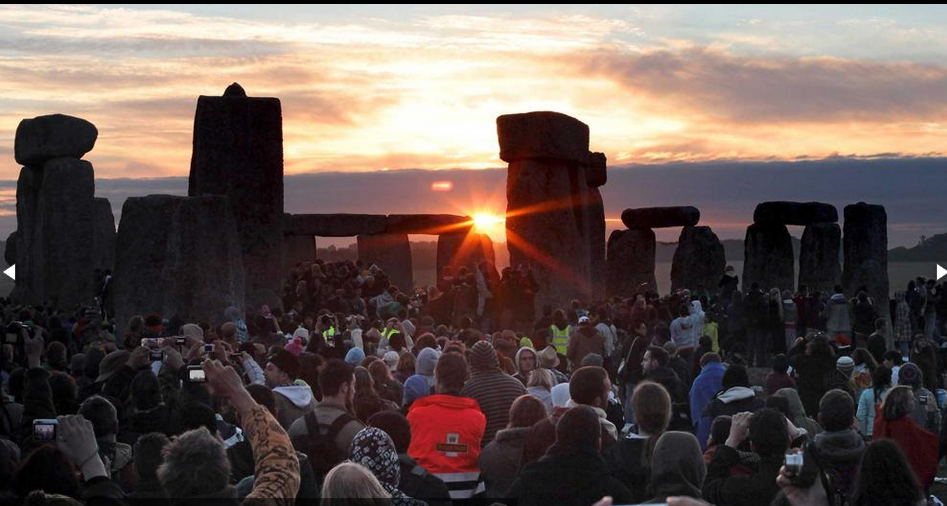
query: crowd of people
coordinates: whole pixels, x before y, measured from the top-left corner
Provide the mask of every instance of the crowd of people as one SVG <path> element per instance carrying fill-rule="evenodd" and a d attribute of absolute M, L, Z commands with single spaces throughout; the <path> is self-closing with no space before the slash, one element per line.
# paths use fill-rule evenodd
<path fill-rule="evenodd" d="M 610 504 L 743 505 L 926 505 L 939 463 L 947 452 L 947 393 L 944 389 L 947 286 L 919 278 L 889 301 L 874 301 L 863 289 L 847 296 L 839 286 L 832 294 L 743 287 L 730 267 L 717 285 L 663 295 L 645 293 L 533 310 L 539 286 L 527 266 L 497 270 L 489 263 L 444 271 L 433 287 L 402 292 L 379 267 L 355 262 L 318 262 L 297 264 L 288 275 L 281 307 L 226 308 L 202 321 L 183 321 L 175 315 L 141 314 L 119 329 L 96 307 L 68 312 L 2 301 L 4 339 L 0 359 L 3 400 L 0 415 L 0 499 L 27 498 L 30 504 L 125 504 L 145 499 L 166 504 L 202 504 L 212 501 L 429 506 L 479 501 L 489 504 L 605 506 Z"/>

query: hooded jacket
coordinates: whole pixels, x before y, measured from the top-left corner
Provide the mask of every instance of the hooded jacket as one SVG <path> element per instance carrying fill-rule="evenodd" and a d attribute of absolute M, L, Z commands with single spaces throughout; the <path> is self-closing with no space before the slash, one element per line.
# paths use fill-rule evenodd
<path fill-rule="evenodd" d="M 402 406 L 409 406 L 419 398 L 429 395 L 433 392 L 434 384 L 434 370 L 437 361 L 440 355 L 438 351 L 431 348 L 425 348 L 418 353 L 415 368 L 416 374 L 408 378 L 404 384 L 404 396 Z"/>
<path fill-rule="evenodd" d="M 697 421 L 696 428 L 696 436 L 702 451 L 706 449 L 707 442 L 710 432 L 713 418 L 700 416 L 705 407 L 722 388 L 722 381 L 726 368 L 721 362 L 709 362 L 704 367 L 699 375 L 695 379 L 690 391 L 690 408 L 692 421 Z"/>
<path fill-rule="evenodd" d="M 742 412 L 755 412 L 764 407 L 764 402 L 756 398 L 755 393 L 752 389 L 742 386 L 736 386 L 728 389 L 717 394 L 715 398 L 708 403 L 701 414 L 701 418 L 709 418 L 711 422 L 719 416 L 726 415 L 730 416 Z"/>
<path fill-rule="evenodd" d="M 578 326 L 578 330 L 569 338 L 567 348 L 567 356 L 573 371 L 581 367 L 582 360 L 589 354 L 596 353 L 603 357 L 607 357 L 605 339 L 597 329 L 589 325 Z"/>
<path fill-rule="evenodd" d="M 554 444 L 540 460 L 524 467 L 506 495 L 510 498 L 518 500 L 518 506 L 546 506 L 552 504 L 559 506 L 588 506 L 598 501 L 605 496 L 612 496 L 614 504 L 628 504 L 633 502 L 630 492 L 622 483 L 610 475 L 604 461 L 598 451 L 591 447 L 582 447 Z"/>
<path fill-rule="evenodd" d="M 519 473 L 525 439 L 531 428 L 527 427 L 517 427 L 500 430 L 493 441 L 482 450 L 479 459 L 481 470 L 481 475 L 486 487 L 486 498 L 505 498 L 507 492 Z"/>
<path fill-rule="evenodd" d="M 851 495 L 855 479 L 866 445 L 861 435 L 852 430 L 833 432 L 824 432 L 815 436 L 814 445 L 818 455 L 818 461 L 823 470 L 829 475 L 837 492 L 847 497 Z"/>
<path fill-rule="evenodd" d="M 653 454 L 651 473 L 651 487 L 655 496 L 646 503 L 657 503 L 666 502 L 666 498 L 670 496 L 683 496 L 701 499 L 701 487 L 706 476 L 707 472 L 697 440 L 692 434 L 672 431 L 664 434 L 659 438 Z"/>
<path fill-rule="evenodd" d="M 411 407 L 407 416 L 411 429 L 412 437 L 408 453 L 418 464 L 442 480 L 448 487 L 452 500 L 467 499 L 482 489 L 482 484 L 478 487 L 480 472 L 478 459 L 481 451 L 481 444 L 486 424 L 486 418 L 473 398 L 444 394 L 435 394 L 418 399 Z"/>
<path fill-rule="evenodd" d="M 844 294 L 836 293 L 830 297 L 826 305 L 825 311 L 827 317 L 826 328 L 830 334 L 829 338 L 834 338 L 834 333 L 845 332 L 850 332 L 852 327 L 849 303 Z"/>
<path fill-rule="evenodd" d="M 821 432 L 822 428 L 815 420 L 807 416 L 798 392 L 792 388 L 784 388 L 777 391 L 772 395 L 784 398 L 788 401 L 792 422 L 796 427 L 805 429 L 808 435 L 812 437 Z"/>
<path fill-rule="evenodd" d="M 303 417 L 307 413 L 315 409 L 316 403 L 311 390 L 307 385 L 292 385 L 273 388 L 274 400 L 277 408 L 278 420 L 281 426 L 288 430 L 296 419 Z"/>
<path fill-rule="evenodd" d="M 521 369 L 520 363 L 521 355 L 524 353 L 531 353 L 534 358 L 534 369 L 539 367 L 539 359 L 535 350 L 527 347 L 520 347 L 515 354 L 514 362 L 517 372 L 512 376 L 521 382 L 525 387 L 529 378 L 529 373 L 524 374 Z"/>

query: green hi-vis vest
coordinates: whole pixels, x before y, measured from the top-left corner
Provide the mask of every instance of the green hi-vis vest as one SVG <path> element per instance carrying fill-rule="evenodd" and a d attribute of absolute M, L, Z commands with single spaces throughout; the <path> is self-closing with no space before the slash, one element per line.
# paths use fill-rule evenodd
<path fill-rule="evenodd" d="M 569 325 L 564 329 L 560 329 L 555 325 L 550 325 L 550 331 L 552 338 L 552 343 L 558 353 L 565 355 L 567 354 L 568 339 L 571 329 L 571 325 Z"/>

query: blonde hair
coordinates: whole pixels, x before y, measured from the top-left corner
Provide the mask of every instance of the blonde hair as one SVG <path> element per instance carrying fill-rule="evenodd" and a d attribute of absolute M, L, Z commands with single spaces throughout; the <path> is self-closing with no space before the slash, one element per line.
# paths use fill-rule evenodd
<path fill-rule="evenodd" d="M 543 368 L 537 368 L 530 372 L 529 378 L 527 383 L 527 387 L 541 387 L 550 391 L 554 385 L 554 380 L 552 372 L 550 370 Z"/>
<path fill-rule="evenodd" d="M 348 506 L 378 506 L 390 503 L 390 496 L 370 470 L 359 464 L 351 462 L 343 462 L 332 468 L 326 476 L 322 489 L 320 506 L 339 505 L 338 499 L 345 499 L 344 504 Z"/>

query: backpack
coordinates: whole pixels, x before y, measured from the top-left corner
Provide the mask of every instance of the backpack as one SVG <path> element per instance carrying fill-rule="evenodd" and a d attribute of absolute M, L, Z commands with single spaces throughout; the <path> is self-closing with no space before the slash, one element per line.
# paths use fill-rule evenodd
<path fill-rule="evenodd" d="M 303 417 L 309 434 L 293 437 L 293 446 L 307 455 L 320 491 L 325 477 L 334 466 L 347 459 L 347 453 L 339 449 L 335 443 L 337 436 L 348 423 L 357 419 L 351 415 L 345 412 L 328 425 L 319 423 L 313 410 Z"/>

